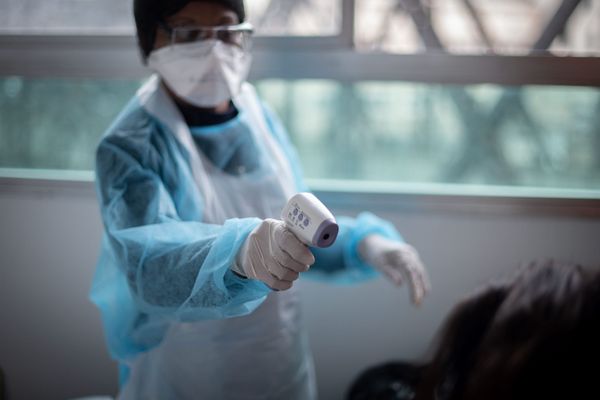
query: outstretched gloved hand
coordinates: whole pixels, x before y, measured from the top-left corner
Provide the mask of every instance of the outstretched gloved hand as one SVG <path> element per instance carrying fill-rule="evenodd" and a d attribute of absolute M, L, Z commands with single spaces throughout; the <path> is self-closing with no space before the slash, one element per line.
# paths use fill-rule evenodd
<path fill-rule="evenodd" d="M 369 235 L 359 242 L 358 251 L 360 256 L 364 261 L 377 269 L 385 275 L 395 284 L 399 287 L 405 280 L 410 284 L 411 298 L 413 303 L 419 305 L 430 288 L 429 278 L 422 262 L 416 250 L 411 246 L 405 243 L 389 239 L 377 234 Z"/>
<path fill-rule="evenodd" d="M 293 281 L 299 278 L 299 273 L 307 271 L 316 260 L 308 247 L 298 240 L 296 236 L 286 227 L 283 221 L 272 219 L 266 219 L 250 233 L 237 255 L 236 262 L 232 267 L 233 271 L 248 278 L 260 280 L 274 290 L 286 290 L 292 287 Z"/>

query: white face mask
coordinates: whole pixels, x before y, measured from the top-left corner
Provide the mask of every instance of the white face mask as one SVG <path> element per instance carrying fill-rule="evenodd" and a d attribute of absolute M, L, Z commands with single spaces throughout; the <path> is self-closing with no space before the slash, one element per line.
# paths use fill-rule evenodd
<path fill-rule="evenodd" d="M 148 66 L 159 74 L 171 90 L 178 96 L 195 106 L 208 108 L 216 106 L 236 96 L 239 92 L 242 84 L 246 79 L 249 71 L 251 55 L 236 46 L 214 39 L 191 43 L 170 45 L 154 51 L 149 55 Z"/>

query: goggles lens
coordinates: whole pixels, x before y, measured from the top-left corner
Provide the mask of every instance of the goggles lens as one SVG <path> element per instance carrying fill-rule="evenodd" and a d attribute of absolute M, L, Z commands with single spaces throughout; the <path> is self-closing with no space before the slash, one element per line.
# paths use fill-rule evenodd
<path fill-rule="evenodd" d="M 164 24 L 160 25 L 170 34 L 170 40 L 171 44 L 183 44 L 206 40 L 217 39 L 227 44 L 234 45 L 244 49 L 250 46 L 250 41 L 253 31 L 252 24 L 245 22 L 237 25 L 228 25 L 208 27 L 198 26 L 192 26 L 170 27 Z"/>

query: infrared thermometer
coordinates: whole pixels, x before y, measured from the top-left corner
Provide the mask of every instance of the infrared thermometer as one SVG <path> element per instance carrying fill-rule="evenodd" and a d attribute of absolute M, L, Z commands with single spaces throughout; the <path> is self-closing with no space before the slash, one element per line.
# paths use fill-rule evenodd
<path fill-rule="evenodd" d="M 289 199 L 281 214 L 281 218 L 285 223 L 287 228 L 291 230 L 300 241 L 309 246 L 324 248 L 332 245 L 336 240 L 339 229 L 339 227 L 334 217 L 324 204 L 311 193 L 303 192 L 295 195 Z"/>

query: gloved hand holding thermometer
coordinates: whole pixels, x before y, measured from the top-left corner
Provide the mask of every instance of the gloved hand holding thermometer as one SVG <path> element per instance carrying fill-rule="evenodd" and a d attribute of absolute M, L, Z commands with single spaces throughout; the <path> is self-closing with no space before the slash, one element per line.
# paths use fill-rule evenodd
<path fill-rule="evenodd" d="M 237 273 L 246 277 L 260 280 L 273 289 L 278 290 L 285 290 L 291 288 L 294 280 L 298 279 L 299 273 L 307 271 L 315 260 L 308 246 L 321 247 L 327 247 L 332 245 L 336 239 L 339 228 L 331 212 L 313 195 L 309 193 L 298 193 L 291 198 L 282 211 L 282 220 L 268 219 L 263 220 L 250 234 L 239 251 L 232 269 Z"/>

